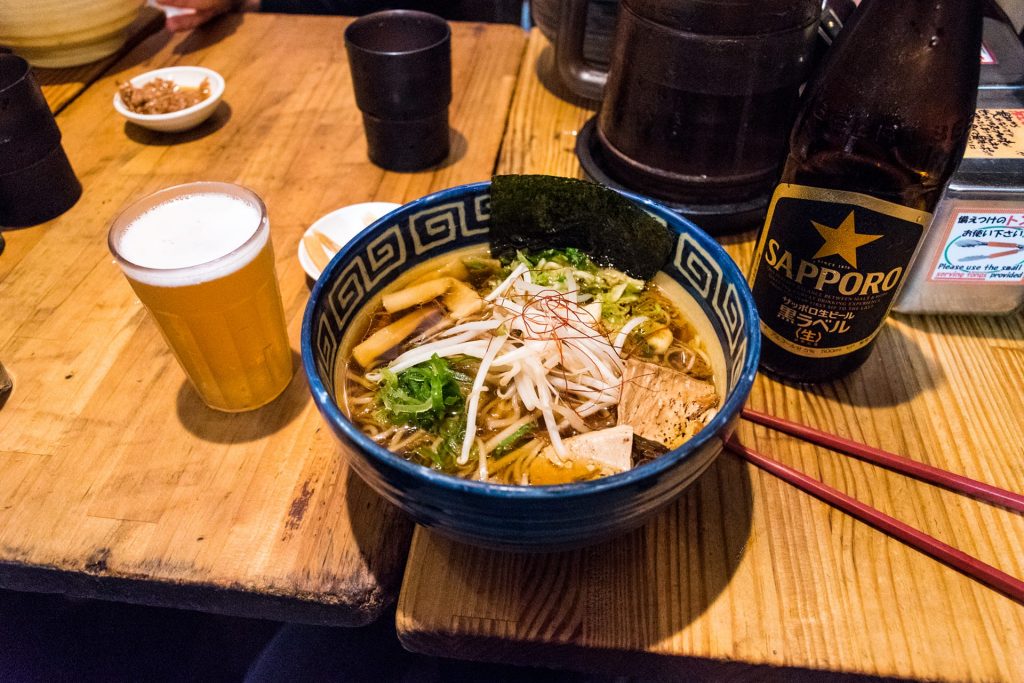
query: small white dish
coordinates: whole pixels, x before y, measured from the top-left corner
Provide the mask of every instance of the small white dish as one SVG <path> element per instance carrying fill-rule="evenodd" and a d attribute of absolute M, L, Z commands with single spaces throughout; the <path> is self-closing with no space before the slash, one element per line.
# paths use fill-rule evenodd
<path fill-rule="evenodd" d="M 313 261 L 306 248 L 306 238 L 312 238 L 312 242 L 317 243 L 316 232 L 324 235 L 340 247 L 342 247 L 366 227 L 373 222 L 401 206 L 400 204 L 388 202 L 368 202 L 346 206 L 325 215 L 312 224 L 305 232 L 298 246 L 298 258 L 303 269 L 313 280 L 318 279 L 321 271 Z M 334 256 L 324 251 L 328 261 Z"/>
<path fill-rule="evenodd" d="M 214 111 L 222 98 L 225 88 L 225 82 L 222 76 L 213 70 L 197 66 L 175 66 L 152 70 L 129 80 L 133 87 L 139 87 L 156 78 L 165 79 L 186 87 L 198 87 L 204 79 L 209 79 L 210 96 L 191 107 L 175 112 L 164 114 L 140 114 L 130 111 L 124 104 L 119 93 L 114 93 L 113 102 L 115 110 L 127 120 L 149 129 L 164 132 L 178 132 L 194 128 L 206 120 Z"/>

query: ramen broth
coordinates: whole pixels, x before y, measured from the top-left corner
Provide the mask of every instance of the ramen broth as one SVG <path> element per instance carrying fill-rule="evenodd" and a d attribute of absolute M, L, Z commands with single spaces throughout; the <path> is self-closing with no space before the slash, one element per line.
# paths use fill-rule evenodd
<path fill-rule="evenodd" d="M 587 481 L 629 470 L 687 441 L 714 416 L 720 401 L 719 381 L 724 365 L 721 349 L 707 347 L 704 340 L 714 338 L 704 315 L 675 282 L 661 274 L 646 283 L 597 265 L 575 250 L 546 250 L 503 264 L 490 258 L 486 246 L 460 250 L 424 263 L 405 274 L 366 307 L 365 327 L 351 331 L 336 371 L 339 403 L 353 422 L 377 443 L 411 461 L 456 476 L 504 484 L 547 485 Z"/>

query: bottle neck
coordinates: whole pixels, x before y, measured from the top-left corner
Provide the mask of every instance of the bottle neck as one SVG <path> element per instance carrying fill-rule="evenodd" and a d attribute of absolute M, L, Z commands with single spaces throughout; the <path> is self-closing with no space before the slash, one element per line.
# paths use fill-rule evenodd
<path fill-rule="evenodd" d="M 840 69 L 866 69 L 882 83 L 891 82 L 897 93 L 904 89 L 933 92 L 934 81 L 955 82 L 959 90 L 976 91 L 982 27 L 982 0 L 864 0 L 848 25 L 840 34 L 827 59 L 826 68 L 834 61 Z"/>
<path fill-rule="evenodd" d="M 961 154 L 975 106 L 980 62 L 981 9 L 979 0 L 865 0 L 851 24 L 843 31 L 805 94 L 804 103 L 791 137 L 790 153 L 783 175 L 784 181 L 863 192 L 921 210 L 930 210 Z"/>
<path fill-rule="evenodd" d="M 831 109 L 852 112 L 896 110 L 926 112 L 931 116 L 952 109 L 972 114 L 977 91 L 981 42 L 981 0 L 864 0 L 827 54 L 823 63 L 807 90 L 805 101 L 813 108 L 813 100 L 827 100 Z"/>

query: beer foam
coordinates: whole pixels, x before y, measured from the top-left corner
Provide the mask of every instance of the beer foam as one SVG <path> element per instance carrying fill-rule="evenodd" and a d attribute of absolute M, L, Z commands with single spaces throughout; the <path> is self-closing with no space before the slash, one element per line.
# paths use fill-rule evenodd
<path fill-rule="evenodd" d="M 152 207 L 134 219 L 121 234 L 116 248 L 126 272 L 134 279 L 148 284 L 162 286 L 183 286 L 196 284 L 225 276 L 241 268 L 253 260 L 266 243 L 268 231 L 264 230 L 261 239 L 249 240 L 261 228 L 261 212 L 255 205 L 243 199 L 221 193 L 204 193 L 180 196 Z"/>

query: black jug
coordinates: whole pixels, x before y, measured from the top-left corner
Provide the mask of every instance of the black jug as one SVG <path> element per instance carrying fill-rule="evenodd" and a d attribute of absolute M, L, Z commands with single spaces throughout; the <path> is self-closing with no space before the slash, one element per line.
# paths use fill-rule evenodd
<path fill-rule="evenodd" d="M 599 115 L 581 130 L 576 148 L 585 169 L 596 180 L 632 189 L 667 202 L 711 231 L 724 232 L 757 227 L 779 176 L 801 86 L 809 75 L 821 9 L 819 0 L 622 0 L 612 55 Z M 561 32 L 581 24 L 572 13 L 586 10 L 586 0 L 566 0 L 559 36 L 560 63 L 571 58 L 576 37 Z M 601 76 L 582 64 L 577 70 L 593 81 Z"/>

